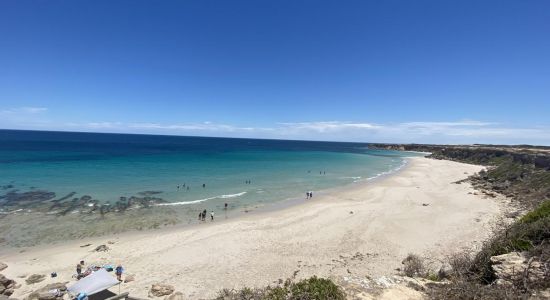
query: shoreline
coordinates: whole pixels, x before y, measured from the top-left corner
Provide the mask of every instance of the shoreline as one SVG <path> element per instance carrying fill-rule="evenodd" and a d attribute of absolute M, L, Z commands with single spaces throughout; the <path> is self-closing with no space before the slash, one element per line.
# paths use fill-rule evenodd
<path fill-rule="evenodd" d="M 141 230 L 134 228 L 122 229 L 122 232 L 108 232 L 97 235 L 79 238 L 73 238 L 42 242 L 33 245 L 25 246 L 14 246 L 6 244 L 0 250 L 0 254 L 30 250 L 43 247 L 51 247 L 61 244 L 61 245 L 73 242 L 78 243 L 83 240 L 99 240 L 107 238 L 113 238 L 128 235 L 134 236 L 145 235 L 152 233 L 197 228 L 211 223 L 208 219 L 204 222 L 199 222 L 193 217 L 186 219 L 180 219 L 175 223 L 163 226 L 159 228 L 148 228 Z M 215 223 L 225 222 L 234 219 L 244 218 L 258 214 L 263 214 L 287 209 L 307 203 L 309 201 L 301 197 L 296 196 L 268 203 L 263 202 L 259 202 L 242 205 L 226 211 L 216 212 L 215 219 Z M 367 185 L 383 179 L 398 173 L 407 167 L 408 161 L 412 156 L 407 157 L 402 157 L 403 163 L 397 167 L 368 178 L 361 179 L 341 185 L 315 191 L 314 200 L 310 201 L 316 201 L 330 195 L 353 189 L 360 189 Z M 132 218 L 128 213 L 148 209 L 152 210 L 169 209 L 172 205 L 168 205 L 162 204 L 153 206 L 149 208 L 131 209 L 122 213 L 125 214 L 122 218 Z M 51 215 L 48 213 L 34 212 L 24 213 L 31 216 L 35 214 L 46 216 Z M 177 213 L 178 209 L 185 208 L 188 206 L 175 205 L 174 211 Z M 230 203 L 230 199 L 225 200 Z"/>
<path fill-rule="evenodd" d="M 480 228 L 488 225 L 492 219 L 501 213 L 497 201 L 468 193 L 474 190 L 469 185 L 452 183 L 482 169 L 484 167 L 422 158 L 408 158 L 409 163 L 399 171 L 377 179 L 322 195 L 318 194 L 311 200 L 285 208 L 264 212 L 256 211 L 251 214 L 212 223 L 202 227 L 198 224 L 181 226 L 176 225 L 152 231 L 125 233 L 28 248 L 23 253 L 7 252 L 0 253 L 0 260 L 11 266 L 3 272 L 10 278 L 17 278 L 23 272 L 49 274 L 49 270 L 62 274 L 57 281 L 71 274 L 73 266 L 80 258 L 89 262 L 122 263 L 129 273 L 136 275 L 136 281 L 122 286 L 134 296 L 145 296 L 144 287 L 158 281 L 172 284 L 187 297 L 192 299 L 210 297 L 221 288 L 268 285 L 279 279 L 289 278 L 296 270 L 299 278 L 311 275 L 326 276 L 383 276 L 393 274 L 406 254 L 411 251 L 433 256 L 434 260 L 464 244 L 471 246 L 482 241 L 483 233 Z M 107 244 L 107 240 L 114 240 L 111 251 L 101 253 L 90 251 L 100 244 Z M 25 286 L 15 292 L 19 297 L 31 288 Z M 80 248 L 84 243 L 92 243 L 90 247 Z M 237 272 L 243 275 L 236 279 Z"/>

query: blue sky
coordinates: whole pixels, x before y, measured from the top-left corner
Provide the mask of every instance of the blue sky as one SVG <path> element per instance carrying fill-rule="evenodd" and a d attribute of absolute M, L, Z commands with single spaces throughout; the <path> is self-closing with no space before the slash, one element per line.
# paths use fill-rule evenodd
<path fill-rule="evenodd" d="M 550 1 L 421 1 L 112 1 L 44 1 L 0 0 L 0 128 L 113 132 L 385 142 L 452 143 L 528 143 L 550 145 Z"/>

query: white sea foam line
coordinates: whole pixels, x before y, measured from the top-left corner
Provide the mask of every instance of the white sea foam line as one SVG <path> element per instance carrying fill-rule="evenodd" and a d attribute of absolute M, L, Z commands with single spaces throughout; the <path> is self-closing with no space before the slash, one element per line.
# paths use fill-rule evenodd
<path fill-rule="evenodd" d="M 406 166 L 408 162 L 405 158 L 402 163 L 397 167 L 393 169 L 383 172 L 380 173 L 374 176 L 369 177 L 366 179 L 367 181 L 375 179 L 381 176 L 382 176 L 394 173 L 400 170 L 405 166 Z M 353 182 L 356 182 L 361 180 L 357 180 Z"/>
<path fill-rule="evenodd" d="M 156 205 L 158 206 L 169 206 L 186 205 L 198 203 L 210 200 L 217 199 L 223 199 L 239 197 L 247 193 L 246 191 L 241 193 L 233 194 L 221 195 L 207 198 L 189 201 L 185 201 L 168 203 L 160 203 Z"/>

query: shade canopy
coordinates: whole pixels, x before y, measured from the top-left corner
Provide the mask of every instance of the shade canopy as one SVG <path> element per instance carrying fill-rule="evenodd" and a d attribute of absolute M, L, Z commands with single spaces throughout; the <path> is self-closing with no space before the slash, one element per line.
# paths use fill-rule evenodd
<path fill-rule="evenodd" d="M 68 288 L 68 289 L 72 294 L 76 295 L 80 293 L 85 293 L 88 295 L 92 295 L 96 293 L 100 292 L 113 286 L 120 282 L 110 274 L 103 268 L 83 278 Z"/>

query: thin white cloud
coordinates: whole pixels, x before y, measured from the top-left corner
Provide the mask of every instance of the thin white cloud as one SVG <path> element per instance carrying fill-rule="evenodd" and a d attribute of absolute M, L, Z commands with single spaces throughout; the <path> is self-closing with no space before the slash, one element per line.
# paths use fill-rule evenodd
<path fill-rule="evenodd" d="M 280 123 L 278 124 L 286 128 L 290 128 L 294 130 L 310 130 L 320 132 L 336 131 L 354 129 L 376 129 L 381 127 L 375 124 L 367 123 L 346 122 L 334 121 L 326 121 L 324 122 L 309 122 L 287 123 Z"/>
<path fill-rule="evenodd" d="M 170 130 L 189 131 L 201 131 L 224 132 L 249 131 L 253 131 L 256 129 L 252 127 L 239 127 L 230 125 L 213 123 L 211 122 L 205 122 L 201 123 L 177 124 L 170 124 L 148 123 L 132 123 L 128 125 L 129 128 L 138 129 Z"/>
<path fill-rule="evenodd" d="M 47 112 L 48 109 L 44 107 L 18 107 L 14 108 L 11 108 L 0 110 L 0 114 L 5 115 L 20 115 L 37 114 Z"/>

